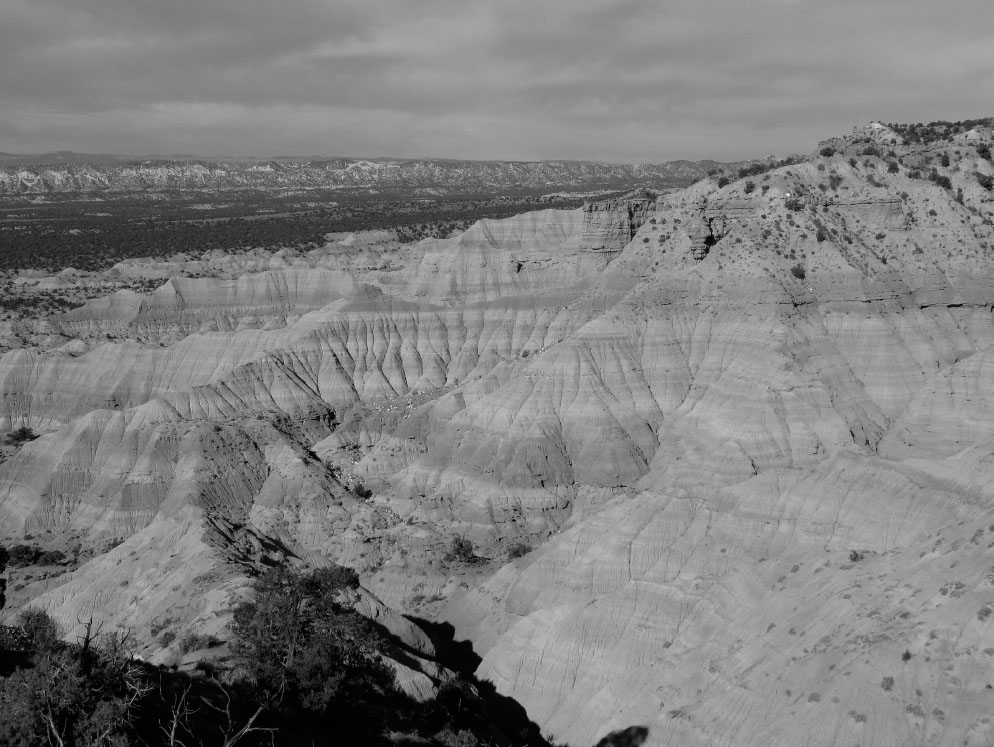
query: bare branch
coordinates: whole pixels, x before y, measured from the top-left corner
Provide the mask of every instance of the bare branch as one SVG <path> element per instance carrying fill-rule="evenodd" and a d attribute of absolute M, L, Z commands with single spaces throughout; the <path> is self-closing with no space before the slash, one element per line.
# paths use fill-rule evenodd
<path fill-rule="evenodd" d="M 61 735 L 56 727 L 53 719 L 50 713 L 46 713 L 45 718 L 51 737 L 54 737 L 56 744 L 60 747 L 65 747 L 65 744 Z"/>
<path fill-rule="evenodd" d="M 188 699 L 193 683 L 189 683 L 178 697 L 174 695 L 174 702 L 170 709 L 171 715 L 168 728 L 160 723 L 160 729 L 166 738 L 168 747 L 186 747 L 185 743 L 180 739 L 177 733 L 180 728 L 190 734 L 189 730 L 185 725 L 190 715 L 198 710 L 190 707 Z"/>
<path fill-rule="evenodd" d="M 270 707 L 281 702 L 284 694 L 284 684 L 282 683 L 276 692 L 266 699 L 247 720 L 241 727 L 236 730 L 231 711 L 231 697 L 226 688 L 216 678 L 212 676 L 211 680 L 224 696 L 225 700 L 224 708 L 217 706 L 211 705 L 212 708 L 225 716 L 227 723 L 227 727 L 220 727 L 225 740 L 222 747 L 232 747 L 250 733 L 259 732 L 268 732 L 271 737 L 278 729 L 271 727 L 255 727 L 254 724 L 261 714 Z"/>

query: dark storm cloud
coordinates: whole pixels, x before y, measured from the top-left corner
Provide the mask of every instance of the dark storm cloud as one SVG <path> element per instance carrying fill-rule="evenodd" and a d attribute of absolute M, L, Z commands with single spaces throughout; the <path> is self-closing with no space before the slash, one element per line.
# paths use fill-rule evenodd
<path fill-rule="evenodd" d="M 19 152 L 66 148 L 88 151 L 436 155 L 487 158 L 583 158 L 633 161 L 688 157 L 732 158 L 813 148 L 817 140 L 873 118 L 916 121 L 988 114 L 994 57 L 994 39 L 986 30 L 987 2 L 954 0 L 940 4 L 908 0 L 814 2 L 796 0 L 665 2 L 641 0 L 359 1 L 289 0 L 281 4 L 247 0 L 0 0 L 0 150 Z"/>

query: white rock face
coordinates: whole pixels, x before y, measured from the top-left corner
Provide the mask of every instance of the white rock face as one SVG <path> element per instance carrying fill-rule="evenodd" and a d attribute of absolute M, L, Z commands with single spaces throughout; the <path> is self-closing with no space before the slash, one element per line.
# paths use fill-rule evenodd
<path fill-rule="evenodd" d="M 990 561 L 981 550 L 989 545 L 990 499 L 968 510 L 952 484 L 938 490 L 931 465 L 919 464 L 910 476 L 886 461 L 842 454 L 810 472 L 774 470 L 704 499 L 699 492 L 645 492 L 634 498 L 622 497 L 515 565 L 508 566 L 452 608 L 461 634 L 468 635 L 485 651 L 481 674 L 528 705 L 532 716 L 562 739 L 581 744 L 589 735 L 635 724 L 648 725 L 654 744 L 845 744 L 856 739 L 878 744 L 912 744 L 925 732 L 937 743 L 982 743 L 988 736 L 982 713 L 988 694 L 985 660 L 993 638 L 985 622 L 991 599 Z M 853 550 L 864 557 L 852 563 Z"/>
<path fill-rule="evenodd" d="M 49 431 L 0 466 L 0 523 L 9 532 L 73 531 L 91 539 L 124 538 L 130 586 L 154 589 L 152 557 L 173 545 L 214 559 L 167 570 L 176 583 L 270 559 L 351 564 L 386 605 L 423 614 L 441 611 L 484 657 L 479 673 L 525 705 L 544 731 L 573 744 L 592 744 L 609 731 L 645 725 L 650 745 L 989 745 L 992 579 L 993 485 L 994 261 L 980 246 L 993 243 L 990 194 L 976 191 L 969 144 L 957 144 L 949 191 L 872 156 L 799 163 L 722 187 L 706 180 L 680 193 L 479 223 L 463 235 L 410 247 L 391 272 L 323 269 L 309 275 L 293 264 L 221 283 L 172 281 L 149 298 L 116 297 L 49 321 L 75 340 L 112 332 L 131 339 L 71 352 L 18 350 L 0 359 L 2 427 L 28 424 Z M 93 561 L 43 600 L 67 620 L 105 593 L 106 558 Z M 445 555 L 457 534 L 499 566 L 515 542 L 537 548 L 493 573 L 463 570 Z M 146 607 L 119 600 L 102 608 L 113 625 L 158 614 L 155 591 Z M 191 613 L 206 624 L 224 605 L 208 594 Z M 399 674 L 420 697 L 433 674 Z M 227 589 L 221 575 L 204 587 Z"/>

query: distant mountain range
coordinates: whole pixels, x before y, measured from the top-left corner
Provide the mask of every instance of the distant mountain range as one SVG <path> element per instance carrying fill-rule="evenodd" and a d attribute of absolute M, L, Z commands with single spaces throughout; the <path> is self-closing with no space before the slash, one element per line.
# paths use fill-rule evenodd
<path fill-rule="evenodd" d="M 344 158 L 306 159 L 284 158 L 264 159 L 238 158 L 214 160 L 182 156 L 144 158 L 102 154 L 82 154 L 65 151 L 38 155 L 15 155 L 0 153 L 0 194 L 27 194 L 155 191 L 163 189 L 226 190 L 251 189 L 349 189 L 458 191 L 508 189 L 624 189 L 632 186 L 681 187 L 698 180 L 717 167 L 734 168 L 752 161 L 724 164 L 711 160 L 694 161 L 680 160 L 657 164 L 610 164 L 576 161 L 475 161 L 448 159 L 366 159 Z"/>

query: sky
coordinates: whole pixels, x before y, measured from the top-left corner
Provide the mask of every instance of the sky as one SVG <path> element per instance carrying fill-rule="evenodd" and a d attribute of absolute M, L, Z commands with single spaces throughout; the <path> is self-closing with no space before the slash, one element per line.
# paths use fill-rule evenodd
<path fill-rule="evenodd" d="M 341 0 L 0 0 L 0 153 L 38 153 L 60 150 L 128 154 L 387 156 L 517 160 L 570 159 L 630 163 L 709 158 L 728 160 L 813 151 L 818 141 L 872 120 L 914 122 L 994 116 L 994 26 L 990 0 Z"/>

